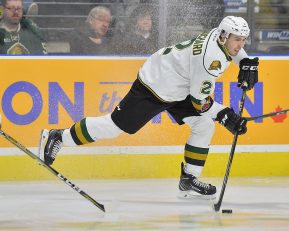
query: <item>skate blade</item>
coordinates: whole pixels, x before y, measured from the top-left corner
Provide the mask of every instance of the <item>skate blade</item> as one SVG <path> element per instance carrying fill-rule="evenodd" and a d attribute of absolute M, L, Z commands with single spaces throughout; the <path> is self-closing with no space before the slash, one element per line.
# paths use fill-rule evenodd
<path fill-rule="evenodd" d="M 44 128 L 41 132 L 39 145 L 38 152 L 38 156 L 43 162 L 44 160 L 44 148 L 46 144 L 48 138 L 49 132 L 49 130 L 45 129 Z"/>
<path fill-rule="evenodd" d="M 206 195 L 198 194 L 197 192 L 193 191 L 180 191 L 178 195 L 178 198 L 181 199 L 194 199 L 209 200 L 211 201 L 216 199 L 216 194 L 210 195 Z"/>

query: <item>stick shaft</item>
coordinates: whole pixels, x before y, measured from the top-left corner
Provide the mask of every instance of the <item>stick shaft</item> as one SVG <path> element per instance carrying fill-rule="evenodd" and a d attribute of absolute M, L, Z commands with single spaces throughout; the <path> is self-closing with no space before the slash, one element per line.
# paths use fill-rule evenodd
<path fill-rule="evenodd" d="M 251 121 L 256 119 L 269 117 L 278 115 L 283 114 L 287 114 L 289 111 L 289 109 L 287 109 L 280 111 L 276 112 L 272 112 L 270 113 L 257 116 L 253 117 L 249 117 L 247 118 L 246 116 L 247 121 Z"/>
<path fill-rule="evenodd" d="M 238 133 L 237 131 L 234 135 L 234 136 L 231 149 L 227 166 L 225 174 L 223 181 L 222 187 L 218 201 L 214 206 L 215 211 L 218 212 L 220 209 L 225 191 L 228 179 L 230 172 L 231 167 L 234 155 L 237 142 L 238 138 Z M 244 104 L 246 96 L 246 90 L 243 90 L 242 97 L 240 103 L 239 115 L 242 116 L 243 111 L 244 107 Z"/>
<path fill-rule="evenodd" d="M 24 146 L 17 141 L 2 130 L 0 130 L 0 135 L 2 136 L 11 143 L 17 147 L 28 155 L 33 159 L 37 161 L 39 165 L 43 166 L 44 167 L 50 172 L 69 186 L 76 191 L 81 195 L 92 203 L 97 207 L 104 212 L 105 212 L 105 210 L 104 206 L 96 201 L 86 193 L 68 179 L 56 170 L 50 166 L 48 165 L 37 156 Z"/>

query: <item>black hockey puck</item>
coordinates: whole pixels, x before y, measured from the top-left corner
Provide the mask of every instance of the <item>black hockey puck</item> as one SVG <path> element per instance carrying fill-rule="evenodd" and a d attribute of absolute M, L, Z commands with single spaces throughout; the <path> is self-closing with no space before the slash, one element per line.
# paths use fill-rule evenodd
<path fill-rule="evenodd" d="M 231 214 L 232 214 L 232 209 L 224 209 L 223 208 L 222 213 Z"/>

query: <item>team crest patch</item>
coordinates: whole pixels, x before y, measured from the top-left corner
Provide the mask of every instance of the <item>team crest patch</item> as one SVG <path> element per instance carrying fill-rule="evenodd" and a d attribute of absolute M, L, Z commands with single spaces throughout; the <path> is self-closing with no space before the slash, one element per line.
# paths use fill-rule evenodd
<path fill-rule="evenodd" d="M 221 62 L 218 60 L 214 60 L 211 64 L 209 68 L 209 70 L 216 70 L 221 69 Z"/>
<path fill-rule="evenodd" d="M 7 54 L 15 55 L 26 54 L 30 54 L 29 50 L 22 44 L 20 43 L 16 43 L 14 44 L 7 50 Z"/>

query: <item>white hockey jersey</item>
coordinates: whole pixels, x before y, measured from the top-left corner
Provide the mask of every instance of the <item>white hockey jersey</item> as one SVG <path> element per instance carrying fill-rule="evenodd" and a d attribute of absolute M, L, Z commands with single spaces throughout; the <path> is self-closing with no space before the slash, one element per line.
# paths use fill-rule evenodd
<path fill-rule="evenodd" d="M 218 42 L 218 34 L 217 29 L 214 29 L 208 33 L 202 33 L 195 39 L 189 40 L 171 47 L 163 48 L 158 51 L 148 58 L 140 70 L 139 75 L 140 80 L 156 95 L 162 100 L 170 102 L 183 100 L 190 94 L 192 101 L 199 104 L 209 96 L 214 93 L 216 79 L 227 69 L 232 59 Z M 237 56 L 233 57 L 233 61 L 238 65 L 240 60 L 248 56 L 242 48 Z M 217 110 L 214 114 L 224 108 L 224 106 L 219 105 L 215 102 L 213 106 Z"/>

